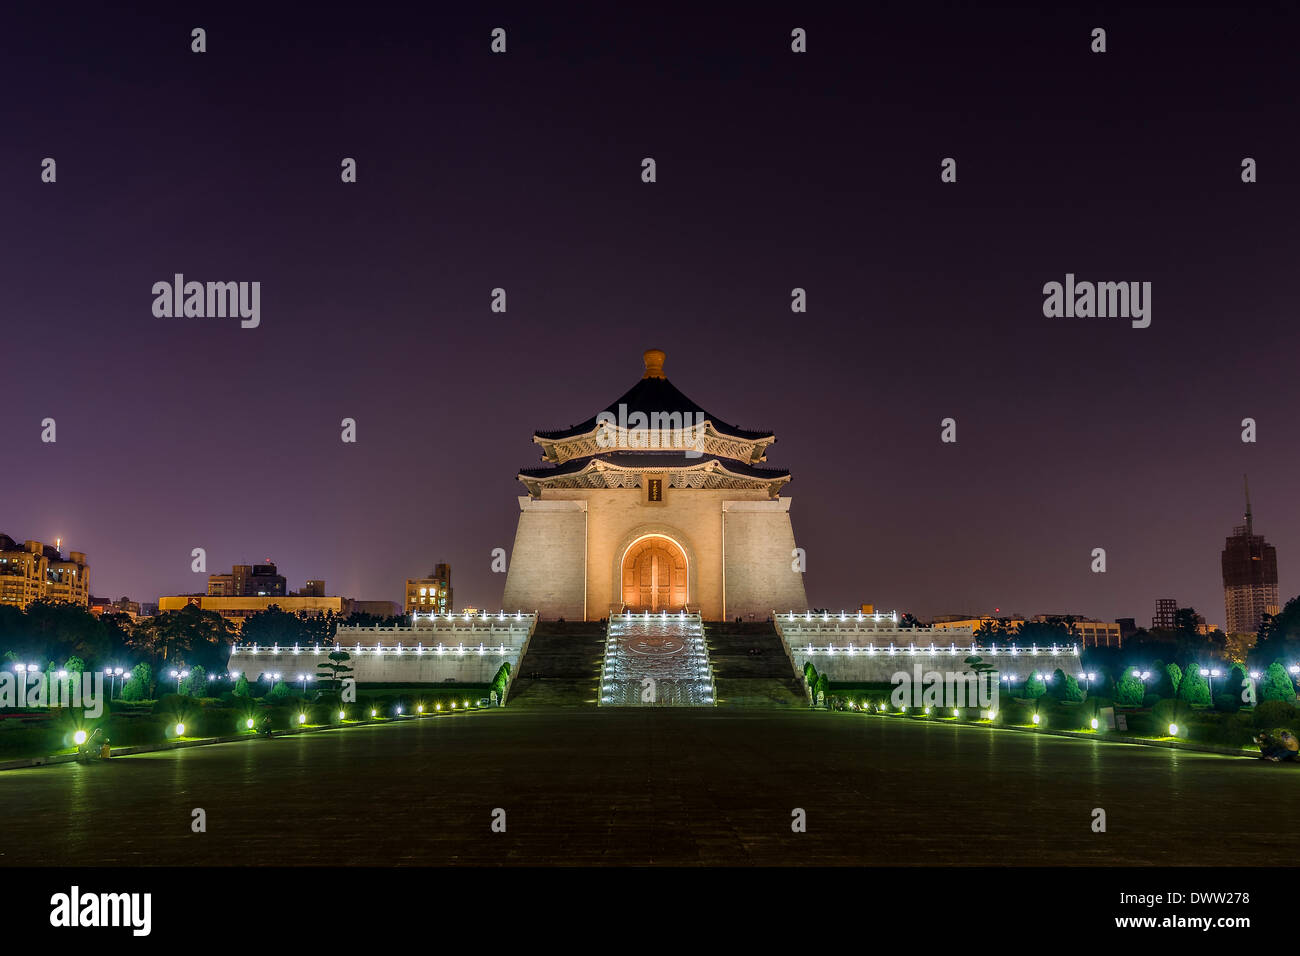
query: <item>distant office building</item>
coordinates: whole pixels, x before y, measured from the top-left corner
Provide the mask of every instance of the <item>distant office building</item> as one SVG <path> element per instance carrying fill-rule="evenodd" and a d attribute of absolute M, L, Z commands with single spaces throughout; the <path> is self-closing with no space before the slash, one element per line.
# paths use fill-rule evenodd
<path fill-rule="evenodd" d="M 1003 627 L 1007 634 L 1007 640 L 1016 640 L 1019 631 L 1028 621 L 1016 615 L 1005 619 L 988 616 L 977 617 L 958 615 L 940 615 L 933 620 L 932 627 L 938 631 L 965 631 L 978 632 L 983 625 L 990 624 Z M 1085 646 L 1122 646 L 1122 634 L 1118 623 L 1073 616 L 1073 639 Z M 1027 619 L 1031 624 L 1045 624 L 1057 621 L 1063 622 L 1066 615 L 1054 615 L 1040 614 Z"/>
<path fill-rule="evenodd" d="M 1171 631 L 1175 629 L 1176 615 L 1178 608 L 1177 599 L 1158 599 L 1156 603 L 1156 611 L 1152 621 L 1152 630 L 1166 630 Z"/>
<path fill-rule="evenodd" d="M 1119 627 L 1121 641 L 1129 638 L 1136 634 L 1138 630 L 1135 618 L 1122 618 L 1115 621 Z"/>
<path fill-rule="evenodd" d="M 1018 617 L 998 618 L 987 616 L 976 617 L 968 615 L 937 615 L 932 622 L 932 627 L 938 630 L 962 631 L 967 630 L 974 632 L 979 630 L 981 626 L 987 623 L 1002 626 L 1010 633 L 1015 631 L 1024 623 L 1024 619 Z"/>
<path fill-rule="evenodd" d="M 142 616 L 142 608 L 141 604 L 124 596 L 116 601 L 92 596 L 89 601 L 89 609 L 91 613 L 97 616 L 105 614 L 118 614 L 125 615 L 133 621 L 138 620 Z"/>
<path fill-rule="evenodd" d="M 286 579 L 277 572 L 276 564 L 269 563 L 254 565 L 234 565 L 230 574 L 215 574 L 209 576 L 207 595 L 213 597 L 266 597 L 287 595 Z"/>
<path fill-rule="evenodd" d="M 322 597 L 326 596 L 325 584 L 324 580 L 308 580 L 303 588 L 296 592 L 291 592 L 294 596 L 305 597 Z"/>
<path fill-rule="evenodd" d="M 1120 623 L 1080 617 L 1072 616 L 1073 634 L 1082 646 L 1092 646 L 1121 647 L 1123 638 Z M 1063 621 L 1066 615 L 1047 615 L 1039 614 L 1030 619 L 1034 623 L 1049 623 L 1053 621 Z"/>
<path fill-rule="evenodd" d="M 61 541 L 51 546 L 29 539 L 21 545 L 7 535 L 0 535 L 0 604 L 9 604 L 23 608 L 37 600 L 61 601 L 88 606 L 90 597 L 88 568 L 85 553 L 71 551 L 65 559 L 60 552 Z"/>
<path fill-rule="evenodd" d="M 273 606 L 292 614 L 305 613 L 309 618 L 332 614 L 338 617 L 347 617 L 352 613 L 354 602 L 349 598 L 334 596 L 315 597 L 283 596 L 173 595 L 160 597 L 158 603 L 159 612 L 178 611 L 190 605 L 218 613 L 241 630 L 246 619 Z"/>
<path fill-rule="evenodd" d="M 1276 549 L 1261 536 L 1254 534 L 1253 519 L 1247 486 L 1245 524 L 1234 528 L 1231 536 L 1227 538 L 1221 557 L 1227 634 L 1252 634 L 1257 633 L 1264 615 L 1280 613 Z"/>
<path fill-rule="evenodd" d="M 426 578 L 406 580 L 404 613 L 447 613 L 454 610 L 450 564 L 438 563 L 434 569 L 431 576 Z"/>

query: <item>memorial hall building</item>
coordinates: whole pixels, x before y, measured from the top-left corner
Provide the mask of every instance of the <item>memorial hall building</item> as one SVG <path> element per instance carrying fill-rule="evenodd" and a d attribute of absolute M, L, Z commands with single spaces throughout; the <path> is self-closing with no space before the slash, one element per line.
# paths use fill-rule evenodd
<path fill-rule="evenodd" d="M 665 377 L 663 351 L 644 352 L 644 375 L 633 387 L 592 418 L 564 430 L 535 432 L 543 465 L 521 470 L 518 477 L 528 493 L 519 498 L 520 514 L 505 586 L 503 606 L 554 619 L 598 620 L 623 611 L 698 612 L 705 620 L 766 619 L 775 611 L 807 607 L 802 572 L 790 517 L 791 499 L 780 493 L 792 477 L 787 470 L 764 466 L 774 434 L 740 428 L 694 404 Z"/>

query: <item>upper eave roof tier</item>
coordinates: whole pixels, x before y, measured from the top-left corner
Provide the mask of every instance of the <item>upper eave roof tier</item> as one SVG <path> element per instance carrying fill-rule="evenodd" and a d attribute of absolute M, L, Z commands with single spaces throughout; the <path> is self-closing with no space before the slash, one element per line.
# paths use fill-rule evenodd
<path fill-rule="evenodd" d="M 667 422 L 673 422 L 678 429 L 705 426 L 721 439 L 744 445 L 743 460 L 761 461 L 765 448 L 776 440 L 772 432 L 742 429 L 708 412 L 687 397 L 663 376 L 664 352 L 649 349 L 645 354 L 645 374 L 634 386 L 600 412 L 583 422 L 565 429 L 535 432 L 534 441 L 542 446 L 547 460 L 563 461 L 574 456 L 564 447 L 576 441 L 593 440 L 602 423 L 612 420 L 622 430 L 637 428 L 639 417 L 644 423 L 639 426 L 671 430 Z"/>

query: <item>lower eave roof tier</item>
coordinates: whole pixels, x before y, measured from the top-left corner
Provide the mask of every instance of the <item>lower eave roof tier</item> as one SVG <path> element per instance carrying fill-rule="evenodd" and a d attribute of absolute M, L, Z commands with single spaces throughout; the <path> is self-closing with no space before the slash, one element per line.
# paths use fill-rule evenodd
<path fill-rule="evenodd" d="M 521 468 L 520 478 L 544 479 L 575 474 L 591 468 L 605 467 L 616 470 L 639 472 L 712 469 L 725 471 L 737 476 L 766 481 L 789 481 L 791 477 L 789 470 L 756 466 L 733 460 L 714 457 L 689 457 L 683 453 L 645 454 L 615 452 L 606 454 L 572 459 L 555 466 Z"/>

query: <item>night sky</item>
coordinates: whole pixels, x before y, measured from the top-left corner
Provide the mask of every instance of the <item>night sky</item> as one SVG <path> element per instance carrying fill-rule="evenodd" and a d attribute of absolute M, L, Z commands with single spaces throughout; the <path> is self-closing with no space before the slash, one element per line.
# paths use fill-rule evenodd
<path fill-rule="evenodd" d="M 458 605 L 498 606 L 505 578 L 489 570 L 491 549 L 512 546 L 521 467 L 538 462 L 532 431 L 573 425 L 610 403 L 640 377 L 642 350 L 664 348 L 668 378 L 703 407 L 742 427 L 775 431 L 769 465 L 790 468 L 796 541 L 807 550 L 809 602 L 839 608 L 865 601 L 913 612 L 1070 612 L 1149 623 L 1156 598 L 1173 597 L 1223 624 L 1219 550 L 1243 511 L 1242 474 L 1249 471 L 1257 528 L 1278 548 L 1283 602 L 1297 591 L 1295 270 L 1300 172 L 1294 18 L 1268 11 L 975 11 L 906 5 L 876 12 L 819 5 L 729 5 L 711 14 L 657 4 L 553 5 L 303 7 L 291 14 L 221 3 L 118 11 L 42 5 L 0 14 L 0 208 L 5 487 L 0 532 L 87 552 L 93 594 L 142 600 L 206 589 L 189 553 L 204 546 L 210 573 L 271 557 L 294 588 L 323 577 L 331 594 L 400 601 L 403 580 L 451 561 Z M 154 318 L 151 287 L 178 272 L 198 281 L 261 281 L 261 327 L 241 330 L 237 319 Z M 1152 320 L 1044 318 L 1042 286 L 1070 272 L 1082 279 L 1152 282 Z M 940 183 L 940 159 L 958 159 L 958 183 Z M 340 183 L 341 158 L 357 158 L 358 183 Z M 1094 26 L 1108 29 L 1108 53 L 1088 51 Z M 793 27 L 808 30 L 808 54 L 789 52 Z M 808 289 L 808 314 L 789 311 L 794 286 Z M 957 419 L 958 443 L 940 443 L 940 419 Z M 492 56 L 489 32 L 508 30 L 508 53 Z M 490 290 L 507 289 L 508 313 L 489 312 Z M 190 53 L 192 27 L 207 29 L 208 53 Z M 1259 183 L 1240 182 L 1244 156 L 1258 160 Z M 1240 421 L 1258 420 L 1259 443 L 1242 444 Z M 357 419 L 358 443 L 340 442 L 342 418 Z M 644 156 L 658 161 L 658 183 L 640 182 Z M 1090 573 L 1094 547 L 1107 549 L 1108 573 Z M 57 184 L 39 181 L 45 156 L 57 159 Z M 44 417 L 57 420 L 57 444 L 39 440 Z"/>

